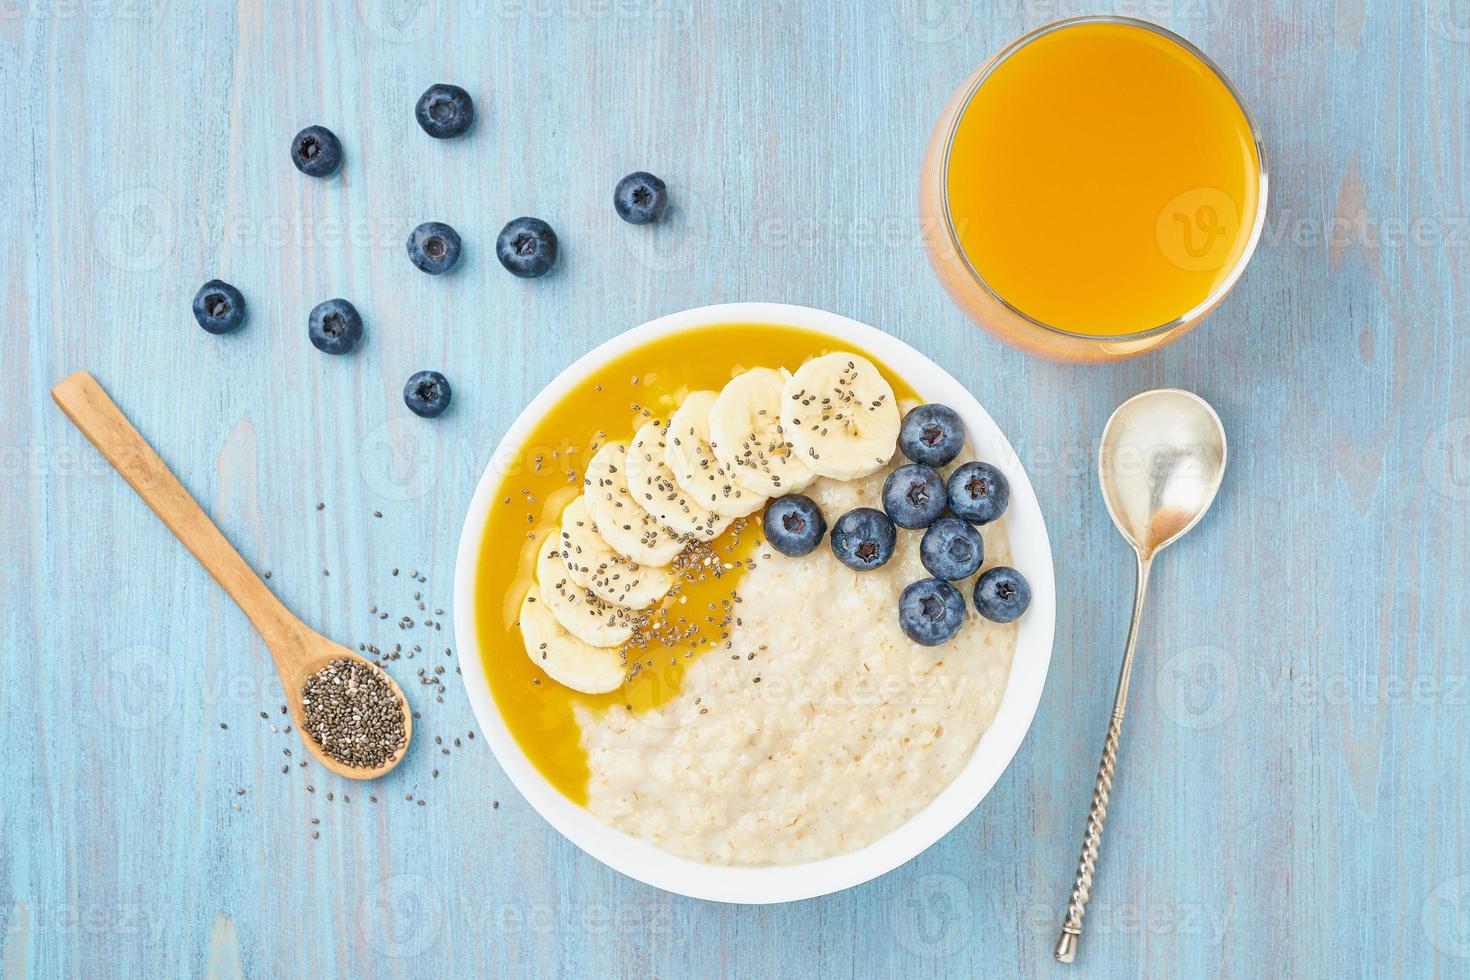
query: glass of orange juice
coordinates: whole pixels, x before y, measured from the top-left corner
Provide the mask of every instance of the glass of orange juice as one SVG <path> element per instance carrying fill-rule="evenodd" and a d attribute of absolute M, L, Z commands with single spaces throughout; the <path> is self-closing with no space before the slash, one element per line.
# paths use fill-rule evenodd
<path fill-rule="evenodd" d="M 1138 355 L 1179 337 L 1206 316 L 1241 276 L 1264 226 L 1268 169 L 1254 118 L 1225 74 L 1190 42 L 1156 25 L 1126 17 L 1092 16 L 1059 21 L 1018 39 L 981 66 L 955 93 L 933 132 L 922 170 L 920 208 L 928 253 L 943 285 L 966 312 L 998 338 L 1019 348 L 1059 360 L 1102 361 Z"/>

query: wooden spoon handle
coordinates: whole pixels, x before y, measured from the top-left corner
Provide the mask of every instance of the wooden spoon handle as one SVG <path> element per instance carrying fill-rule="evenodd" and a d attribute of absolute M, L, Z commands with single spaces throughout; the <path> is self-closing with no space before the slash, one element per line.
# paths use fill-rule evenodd
<path fill-rule="evenodd" d="M 254 572 L 92 376 L 80 370 L 52 388 L 52 399 L 236 602 L 273 649 L 294 630 L 297 621 Z"/>

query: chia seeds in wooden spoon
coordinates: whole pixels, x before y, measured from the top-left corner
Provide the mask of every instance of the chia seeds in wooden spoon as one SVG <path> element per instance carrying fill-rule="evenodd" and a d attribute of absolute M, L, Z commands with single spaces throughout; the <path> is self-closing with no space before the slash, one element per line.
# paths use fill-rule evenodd
<path fill-rule="evenodd" d="M 306 731 L 328 756 L 346 766 L 377 769 L 405 745 L 404 704 L 380 670 L 367 663 L 344 659 L 334 659 L 307 679 L 303 689 L 303 705 Z"/>

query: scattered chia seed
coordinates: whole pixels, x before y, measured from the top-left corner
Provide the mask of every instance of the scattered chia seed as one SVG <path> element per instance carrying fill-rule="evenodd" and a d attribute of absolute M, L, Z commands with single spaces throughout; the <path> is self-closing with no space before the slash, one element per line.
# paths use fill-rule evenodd
<path fill-rule="evenodd" d="M 370 665 L 348 659 L 335 659 L 308 679 L 303 690 L 306 731 L 330 758 L 352 767 L 377 768 L 403 748 L 405 741 L 403 718 L 404 703 L 391 686 L 382 671 Z"/>

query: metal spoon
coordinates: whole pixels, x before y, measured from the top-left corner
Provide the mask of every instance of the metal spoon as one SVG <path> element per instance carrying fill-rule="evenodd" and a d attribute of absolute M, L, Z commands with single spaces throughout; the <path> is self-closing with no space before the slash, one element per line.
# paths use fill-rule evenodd
<path fill-rule="evenodd" d="M 1222 480 L 1227 454 L 1226 436 L 1218 416 L 1208 403 L 1194 394 L 1178 389 L 1158 389 L 1138 394 L 1123 403 L 1109 419 L 1100 441 L 1099 476 L 1105 502 L 1115 525 L 1134 550 L 1138 562 L 1135 601 L 1110 724 L 1093 793 L 1079 865 L 1054 956 L 1059 962 L 1072 963 L 1076 955 L 1084 913 L 1096 865 L 1128 694 L 1134 651 L 1153 557 L 1195 525 L 1212 504 Z"/>

